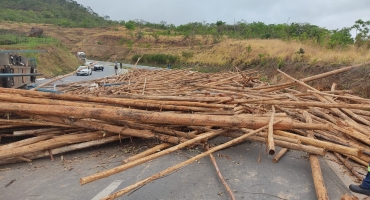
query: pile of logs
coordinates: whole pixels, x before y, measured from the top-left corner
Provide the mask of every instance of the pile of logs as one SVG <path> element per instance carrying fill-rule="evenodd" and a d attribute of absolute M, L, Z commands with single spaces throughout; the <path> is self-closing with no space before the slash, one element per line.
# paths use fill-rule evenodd
<path fill-rule="evenodd" d="M 275 145 L 284 148 L 273 158 L 274 163 L 289 149 L 299 150 L 310 153 L 310 160 L 318 199 L 328 197 L 324 187 L 317 155 L 322 156 L 328 151 L 333 152 L 361 180 L 361 176 L 356 173 L 348 159 L 365 166 L 370 160 L 370 100 L 352 94 L 347 90 L 336 90 L 334 84 L 330 91 L 319 91 L 305 83 L 370 64 L 366 63 L 361 65 L 355 65 L 298 80 L 278 70 L 280 74 L 290 81 L 282 84 L 270 85 L 259 80 L 258 71 L 239 71 L 208 74 L 184 70 L 142 70 L 134 69 L 125 74 L 89 81 L 74 83 L 57 87 L 64 94 L 57 94 L 34 91 L 0 88 L 0 112 L 4 117 L 0 122 L 1 131 L 0 136 L 5 141 L 9 138 L 20 138 L 15 141 L 0 145 L 0 164 L 4 164 L 35 159 L 74 150 L 124 139 L 128 137 L 136 137 L 160 141 L 161 144 L 123 161 L 122 165 L 81 179 L 81 185 L 106 177 L 183 148 L 201 144 L 205 146 L 204 152 L 182 163 L 176 165 L 111 195 L 106 199 L 113 199 L 129 192 L 149 182 L 174 171 L 205 156 L 212 156 L 213 152 L 238 144 L 246 140 L 265 142 L 270 155 L 275 155 Z M 231 138 L 228 142 L 211 148 L 206 145 L 208 140 L 221 135 Z"/>

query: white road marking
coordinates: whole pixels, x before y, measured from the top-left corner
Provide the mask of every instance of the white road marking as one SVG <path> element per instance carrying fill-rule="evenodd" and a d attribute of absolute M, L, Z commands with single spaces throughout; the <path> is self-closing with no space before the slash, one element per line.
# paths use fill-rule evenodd
<path fill-rule="evenodd" d="M 94 197 L 93 196 L 92 200 L 100 200 L 100 199 L 105 197 L 107 196 L 117 188 L 123 181 L 124 180 L 116 180 Z"/>

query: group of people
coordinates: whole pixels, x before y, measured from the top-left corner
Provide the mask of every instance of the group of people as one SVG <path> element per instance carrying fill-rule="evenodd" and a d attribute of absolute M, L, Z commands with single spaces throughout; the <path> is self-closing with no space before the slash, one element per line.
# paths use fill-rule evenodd
<path fill-rule="evenodd" d="M 118 67 L 117 62 L 114 66 L 115 71 L 115 75 L 119 74 L 118 73 Z M 167 69 L 171 69 L 171 64 L 168 64 L 167 67 Z M 120 68 L 122 71 L 122 63 L 120 63 Z"/>

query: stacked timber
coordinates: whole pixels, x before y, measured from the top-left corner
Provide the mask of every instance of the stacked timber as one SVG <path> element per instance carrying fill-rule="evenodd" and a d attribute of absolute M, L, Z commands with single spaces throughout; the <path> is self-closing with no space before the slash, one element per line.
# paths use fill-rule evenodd
<path fill-rule="evenodd" d="M 203 157 L 208 156 L 212 157 L 212 153 L 248 140 L 266 143 L 269 154 L 275 155 L 275 145 L 284 148 L 274 156 L 273 162 L 277 162 L 289 148 L 310 153 L 310 160 L 318 198 L 325 199 L 327 195 L 322 179 L 317 156 L 322 156 L 329 151 L 334 153 L 347 167 L 352 168 L 349 160 L 366 166 L 370 159 L 370 100 L 357 96 L 346 90 L 336 90 L 335 83 L 329 91 L 319 91 L 306 83 L 315 80 L 370 64 L 366 63 L 361 65 L 355 65 L 298 80 L 279 70 L 277 71 L 289 81 L 285 83 L 273 85 L 260 81 L 258 71 L 237 71 L 209 74 L 183 70 L 142 70 L 134 69 L 125 74 L 94 80 L 63 85 L 58 88 L 64 94 L 57 94 L 4 88 L 0 88 L 0 111 L 4 119 L 0 120 L 1 128 L 0 137 L 17 139 L 0 146 L 0 164 L 4 164 L 35 159 L 74 150 L 124 139 L 128 137 L 136 137 L 152 140 L 161 141 L 161 144 L 123 161 L 121 166 L 80 179 L 82 185 L 122 171 L 183 148 L 206 143 L 210 139 L 219 136 L 226 136 L 231 139 L 222 145 L 206 148 L 203 153 L 111 195 L 107 199 L 115 198 L 133 190 L 157 178 L 161 177 Z M 297 86 L 302 89 L 296 91 Z"/>

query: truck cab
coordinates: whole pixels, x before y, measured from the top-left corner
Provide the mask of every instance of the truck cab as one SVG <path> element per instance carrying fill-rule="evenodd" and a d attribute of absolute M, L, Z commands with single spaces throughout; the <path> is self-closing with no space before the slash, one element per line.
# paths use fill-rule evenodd
<path fill-rule="evenodd" d="M 86 60 L 86 54 L 83 52 L 76 52 L 76 55 L 79 60 L 83 60 L 84 63 Z"/>

